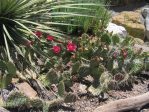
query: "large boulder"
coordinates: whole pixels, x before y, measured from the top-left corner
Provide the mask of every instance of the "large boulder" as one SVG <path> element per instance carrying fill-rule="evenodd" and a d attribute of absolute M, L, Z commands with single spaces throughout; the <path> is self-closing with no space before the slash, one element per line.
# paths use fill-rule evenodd
<path fill-rule="evenodd" d="M 109 23 L 106 29 L 108 32 L 114 34 L 112 35 L 117 35 L 121 37 L 126 37 L 127 36 L 127 32 L 125 28 L 122 26 L 117 25 L 113 23 Z"/>
<path fill-rule="evenodd" d="M 135 11 L 125 11 L 118 14 L 112 18 L 112 22 L 116 24 L 121 25 L 125 27 L 129 35 L 136 38 L 140 38 L 140 39 L 144 40 L 145 27 L 144 26 L 141 22 L 140 19 L 141 11 L 139 10 Z"/>

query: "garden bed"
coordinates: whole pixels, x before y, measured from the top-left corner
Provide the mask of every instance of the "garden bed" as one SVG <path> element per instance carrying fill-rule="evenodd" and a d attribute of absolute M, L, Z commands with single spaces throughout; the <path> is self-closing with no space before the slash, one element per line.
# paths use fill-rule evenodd
<path fill-rule="evenodd" d="M 124 99 L 143 94 L 148 92 L 149 86 L 149 76 L 148 72 L 149 68 L 149 60 L 148 58 L 149 54 L 148 43 L 141 42 L 141 44 L 133 37 L 126 34 L 123 38 L 117 34 L 109 33 L 106 29 L 111 17 L 110 13 L 106 7 L 106 1 L 102 0 L 97 0 L 93 1 L 89 0 L 73 0 L 55 1 L 31 0 L 29 2 L 25 0 L 18 2 L 18 0 L 11 1 L 13 0 L 1 1 L 0 2 L 3 6 L 0 10 L 0 41 L 0 96 L 0 111 L 8 112 L 6 110 L 13 112 L 26 112 L 30 111 L 41 112 L 61 111 L 92 112 L 98 107 L 120 99 Z M 145 105 L 149 102 L 147 101 L 139 106 L 141 107 Z M 142 108 L 137 108 L 140 112 Z M 135 106 L 131 110 L 136 108 Z"/>
<path fill-rule="evenodd" d="M 138 78 L 136 79 L 134 84 L 132 85 L 127 85 L 123 86 L 120 88 L 116 88 L 115 90 L 111 90 L 106 93 L 103 94 L 103 97 L 102 95 L 96 96 L 92 96 L 91 94 L 87 93 L 85 89 L 83 87 L 86 85 L 77 82 L 75 83 L 74 84 L 72 88 L 73 92 L 77 97 L 77 98 L 76 102 L 72 103 L 62 103 L 58 105 L 51 108 L 50 108 L 49 112 L 63 112 L 61 111 L 70 112 L 91 112 L 97 108 L 98 107 L 120 99 L 124 99 L 137 96 L 137 95 L 141 95 L 149 91 L 149 72 L 142 72 L 142 74 L 138 74 Z M 39 109 L 35 109 L 35 108 L 28 109 L 24 107 L 20 107 L 19 109 L 10 109 L 11 112 L 25 112 L 33 110 L 37 112 L 43 112 Z M 147 105 L 140 110 L 138 111 L 141 112 L 148 112 L 149 110 L 149 106 Z M 135 111 L 127 111 L 130 112 L 138 112 L 134 110 Z M 27 90 L 25 90 L 28 92 L 31 92 Z"/>

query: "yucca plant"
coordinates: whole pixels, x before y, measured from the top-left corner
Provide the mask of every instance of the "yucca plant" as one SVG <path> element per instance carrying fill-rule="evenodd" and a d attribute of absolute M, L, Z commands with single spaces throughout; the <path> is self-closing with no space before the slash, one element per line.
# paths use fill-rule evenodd
<path fill-rule="evenodd" d="M 52 35 L 57 37 L 61 35 L 62 36 L 61 30 L 64 29 L 59 26 L 74 26 L 81 27 L 86 25 L 88 23 L 85 21 L 91 22 L 100 23 L 102 22 L 99 22 L 103 14 L 107 13 L 105 9 L 101 3 L 96 4 L 96 2 L 86 1 L 74 0 L 76 1 L 70 0 L 65 0 L 57 2 L 46 2 L 46 0 L 7 0 L 5 1 L 1 0 L 0 3 L 1 4 L 0 11 L 0 19 L 1 21 L 0 26 L 1 32 L 0 30 L 1 40 L 2 38 L 1 44 L 4 43 L 5 38 L 5 36 L 7 41 L 11 40 L 12 43 L 13 39 L 16 42 L 24 41 L 24 39 L 28 39 L 28 36 L 31 34 L 35 36 L 32 31 L 39 30 L 43 32 L 48 33 Z M 96 11 L 96 9 L 100 9 L 101 10 Z M 83 19 L 81 20 L 78 19 Z M 57 27 L 55 28 L 52 27 Z"/>
<path fill-rule="evenodd" d="M 107 12 L 104 8 L 104 11 L 103 8 L 102 4 L 97 4 L 93 2 L 89 1 L 85 2 L 78 0 L 75 1 L 71 0 L 65 0 L 57 2 L 55 1 L 48 2 L 45 0 L 4 0 L 6 1 L 1 0 L 0 3 L 0 34 L 1 38 L 0 44 L 6 46 L 7 50 L 9 50 L 9 47 L 12 43 L 13 47 L 16 44 L 24 44 L 24 45 L 28 44 L 29 40 L 27 39 L 37 37 L 33 32 L 37 30 L 41 31 L 60 38 L 61 35 L 61 38 L 64 34 L 65 33 L 61 31 L 66 27 L 63 26 L 72 27 L 76 26 L 79 27 L 85 27 L 88 29 L 86 24 L 90 23 L 91 21 L 96 23 L 101 23 L 100 20 L 102 16 L 101 12 L 107 14 Z M 98 9 L 101 8 L 100 12 L 97 13 L 96 9 Z M 83 19 L 81 20 L 76 20 L 78 19 Z M 91 28 L 92 26 L 93 28 L 93 22 L 92 24 Z"/>

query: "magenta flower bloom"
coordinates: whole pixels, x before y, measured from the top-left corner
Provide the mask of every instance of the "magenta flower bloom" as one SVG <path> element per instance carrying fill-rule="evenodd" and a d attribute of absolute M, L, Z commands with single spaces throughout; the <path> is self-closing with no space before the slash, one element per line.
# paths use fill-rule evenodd
<path fill-rule="evenodd" d="M 61 49 L 59 46 L 53 46 L 53 48 L 52 49 L 55 54 L 56 54 L 60 53 Z"/>
<path fill-rule="evenodd" d="M 34 34 L 39 38 L 41 38 L 42 34 L 42 32 L 40 31 L 35 31 Z"/>
<path fill-rule="evenodd" d="M 47 37 L 48 42 L 49 41 L 53 41 L 54 39 L 54 37 L 49 35 Z"/>
<path fill-rule="evenodd" d="M 73 42 L 68 42 L 67 45 L 67 51 L 74 52 L 75 52 L 77 48 L 76 44 L 72 43 Z"/>

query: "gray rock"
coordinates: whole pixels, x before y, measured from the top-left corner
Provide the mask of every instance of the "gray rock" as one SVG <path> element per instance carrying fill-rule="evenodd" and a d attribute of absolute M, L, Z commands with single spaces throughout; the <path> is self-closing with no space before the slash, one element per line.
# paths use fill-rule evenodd
<path fill-rule="evenodd" d="M 87 86 L 83 84 L 79 84 L 79 92 L 84 94 L 87 93 L 87 89 L 86 91 L 87 87 Z"/>
<path fill-rule="evenodd" d="M 104 101 L 108 99 L 109 97 L 110 96 L 106 93 L 101 93 L 98 98 L 99 98 L 99 101 Z"/>
<path fill-rule="evenodd" d="M 149 39 L 149 6 L 144 8 L 141 10 L 141 20 L 145 27 L 145 36 L 147 39 L 148 41 Z"/>
<path fill-rule="evenodd" d="M 110 33 L 114 34 L 112 35 L 117 35 L 124 38 L 127 37 L 128 34 L 126 30 L 123 26 L 120 26 L 110 22 L 107 27 L 106 30 L 107 31 Z"/>
<path fill-rule="evenodd" d="M 37 97 L 37 93 L 27 82 L 23 82 L 23 83 L 16 84 L 16 86 L 20 92 L 24 93 L 25 95 L 32 99 L 33 98 Z"/>
<path fill-rule="evenodd" d="M 149 112 L 149 109 L 144 109 L 139 112 Z"/>
<path fill-rule="evenodd" d="M 10 91 L 9 91 L 6 89 L 2 89 L 0 92 L 2 97 L 4 101 L 6 101 L 9 95 Z"/>
<path fill-rule="evenodd" d="M 11 112 L 2 107 L 0 107 L 0 112 Z"/>
<path fill-rule="evenodd" d="M 149 52 L 149 47 L 145 45 L 143 45 L 135 44 L 134 47 L 134 49 L 138 49 L 136 50 L 142 49 L 143 52 Z"/>

